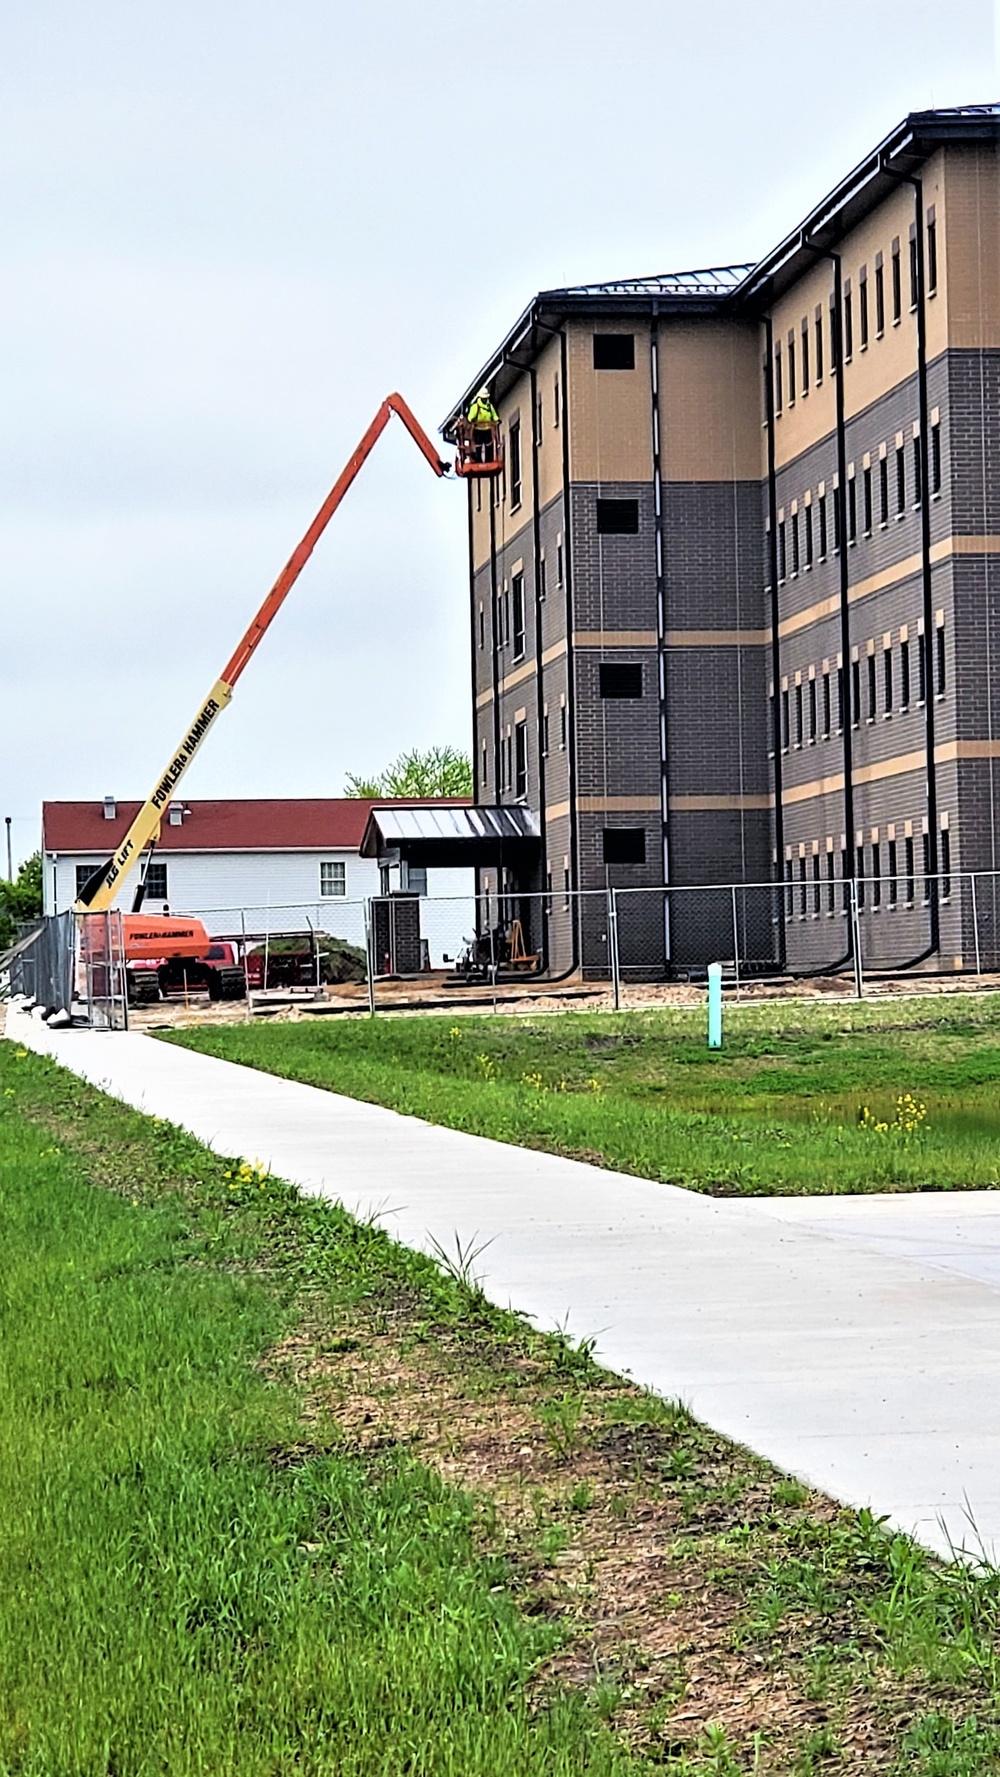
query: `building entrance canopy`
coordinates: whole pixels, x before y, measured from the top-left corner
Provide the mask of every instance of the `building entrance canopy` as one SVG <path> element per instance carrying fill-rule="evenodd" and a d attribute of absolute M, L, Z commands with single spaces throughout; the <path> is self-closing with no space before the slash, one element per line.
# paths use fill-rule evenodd
<path fill-rule="evenodd" d="M 529 869 L 537 863 L 542 845 L 537 817 L 525 807 L 437 806 L 422 807 L 373 807 L 361 844 L 361 856 L 377 860 L 382 866 L 402 862 L 416 866 L 481 868 L 507 866 L 519 871 Z"/>

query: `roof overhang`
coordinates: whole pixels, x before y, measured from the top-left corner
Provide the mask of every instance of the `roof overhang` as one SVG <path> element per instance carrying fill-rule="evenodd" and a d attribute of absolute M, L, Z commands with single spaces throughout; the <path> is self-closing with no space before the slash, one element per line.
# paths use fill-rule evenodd
<path fill-rule="evenodd" d="M 535 297 L 453 407 L 439 430 L 452 442 L 454 425 L 479 387 L 488 384 L 495 400 L 501 400 L 548 341 L 574 316 L 613 316 L 620 319 L 676 315 L 691 317 L 721 315 L 755 320 L 814 263 L 832 249 L 894 189 L 914 174 L 940 146 L 1000 144 L 1000 103 L 911 113 L 766 257 L 753 266 L 734 266 L 541 292 Z"/>
<path fill-rule="evenodd" d="M 475 867 L 531 865 L 539 855 L 541 842 L 538 822 L 531 810 L 521 806 L 503 807 L 473 806 L 445 808 L 429 806 L 425 808 L 372 808 L 361 846 L 361 856 L 376 859 L 380 864 L 405 863 L 427 867 Z"/>

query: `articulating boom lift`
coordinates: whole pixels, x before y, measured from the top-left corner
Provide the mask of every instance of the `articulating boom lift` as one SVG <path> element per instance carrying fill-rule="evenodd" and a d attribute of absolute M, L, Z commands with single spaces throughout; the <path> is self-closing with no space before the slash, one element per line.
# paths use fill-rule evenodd
<path fill-rule="evenodd" d="M 161 821 L 178 785 L 216 719 L 231 700 L 235 685 L 309 558 L 315 546 L 394 412 L 401 420 L 436 475 L 443 476 L 450 470 L 400 394 L 392 393 L 384 402 L 265 600 L 114 854 L 93 873 L 75 903 L 74 911 L 81 914 L 108 910 L 145 849 L 156 845 Z M 158 915 L 137 917 L 144 891 L 140 883 L 131 915 L 125 919 L 126 956 L 201 956 L 210 943 L 205 929 L 198 920 Z"/>

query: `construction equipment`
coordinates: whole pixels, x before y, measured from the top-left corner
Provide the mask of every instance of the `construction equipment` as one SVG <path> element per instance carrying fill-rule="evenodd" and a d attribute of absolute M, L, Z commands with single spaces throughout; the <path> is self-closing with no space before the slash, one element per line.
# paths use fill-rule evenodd
<path fill-rule="evenodd" d="M 78 915 L 108 910 L 147 847 L 151 851 L 159 838 L 160 824 L 177 787 L 218 716 L 230 702 L 236 684 L 393 413 L 399 417 L 436 475 L 443 476 L 451 471 L 401 396 L 394 392 L 386 398 L 282 572 L 195 717 L 114 855 L 99 866 L 86 883 L 73 908 Z M 178 921 L 174 916 L 144 915 L 139 929 L 130 933 L 128 916 L 125 921 L 126 961 L 204 956 L 209 946 L 208 934 L 197 920 Z M 140 882 L 133 905 L 133 915 L 141 910 L 144 888 Z M 171 929 L 180 923 L 185 928 L 183 936 Z"/>
<path fill-rule="evenodd" d="M 502 473 L 504 464 L 501 426 L 498 422 L 487 425 L 478 425 L 461 418 L 455 424 L 454 433 L 458 454 L 455 464 L 456 475 L 468 478 L 497 476 Z"/>

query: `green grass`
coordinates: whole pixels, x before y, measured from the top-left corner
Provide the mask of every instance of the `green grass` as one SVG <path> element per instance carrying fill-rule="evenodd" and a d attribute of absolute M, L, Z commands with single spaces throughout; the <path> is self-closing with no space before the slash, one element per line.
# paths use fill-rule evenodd
<path fill-rule="evenodd" d="M 525 1686 L 559 1630 L 521 1617 L 507 1592 L 503 1561 L 485 1545 L 474 1502 L 397 1448 L 363 1457 L 343 1446 L 332 1421 L 314 1446 L 303 1446 L 297 1395 L 264 1379 L 259 1361 L 291 1324 L 295 1290 L 306 1280 L 343 1306 L 371 1291 L 376 1276 L 427 1282 L 434 1268 L 270 1180 L 241 1180 L 191 1140 L 103 1100 L 52 1066 L 0 1042 L 0 1765 L 4 1777 L 307 1777 L 311 1773 L 517 1777 L 529 1772 L 621 1777 L 636 1767 L 576 1695 L 530 1708 Z"/>
<path fill-rule="evenodd" d="M 218 1026 L 171 1033 L 168 1040 L 484 1136 L 592 1159 L 609 1167 L 719 1195 L 800 1194 L 997 1187 L 1000 1179 L 1000 997 L 927 997 L 859 1005 L 807 1005 L 777 1002 L 728 1010 L 723 1052 L 706 1049 L 703 1013 L 679 1010 L 603 1015 L 573 1013 L 537 1018 L 382 1017 L 378 1019 Z"/>

